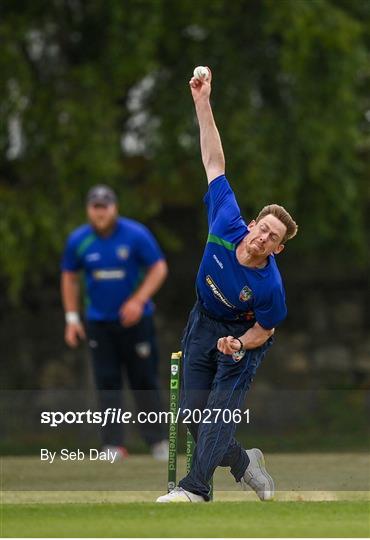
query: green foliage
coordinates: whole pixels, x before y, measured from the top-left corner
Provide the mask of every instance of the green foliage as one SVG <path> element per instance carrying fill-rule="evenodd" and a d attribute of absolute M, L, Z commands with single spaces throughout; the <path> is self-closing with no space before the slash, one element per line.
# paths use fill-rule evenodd
<path fill-rule="evenodd" d="M 261 206 L 273 200 L 285 205 L 296 216 L 301 228 L 300 240 L 292 244 L 293 252 L 319 259 L 328 251 L 339 259 L 349 249 L 356 265 L 366 261 L 369 199 L 369 123 L 364 114 L 370 109 L 368 93 L 370 11 L 367 3 L 342 0 L 241 0 L 237 2 L 200 0 L 195 3 L 184 0 L 121 0 L 80 2 L 37 0 L 33 2 L 3 2 L 1 19 L 0 86 L 0 232 L 3 248 L 0 253 L 1 279 L 7 285 L 10 299 L 16 300 L 25 285 L 36 284 L 57 272 L 59 258 L 66 235 L 84 219 L 84 194 L 93 183 L 107 182 L 119 191 L 123 213 L 145 221 L 155 218 L 158 224 L 168 208 L 196 206 L 202 212 L 199 201 L 206 187 L 199 152 L 198 131 L 187 83 L 195 65 L 208 64 L 214 72 L 213 105 L 225 148 L 228 174 L 247 217 L 253 217 Z M 165 249 L 178 249 L 182 237 L 175 224 L 172 230 L 157 226 Z"/>

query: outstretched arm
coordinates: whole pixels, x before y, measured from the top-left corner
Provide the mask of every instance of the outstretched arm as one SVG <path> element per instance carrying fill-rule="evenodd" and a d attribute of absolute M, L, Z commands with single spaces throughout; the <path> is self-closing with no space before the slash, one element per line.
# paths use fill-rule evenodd
<path fill-rule="evenodd" d="M 208 183 L 225 172 L 225 160 L 220 136 L 214 119 L 210 101 L 212 73 L 208 67 L 209 74 L 209 78 L 200 80 L 194 77 L 189 82 L 190 87 L 194 103 L 200 129 L 200 141 L 202 160 L 207 175 Z"/>

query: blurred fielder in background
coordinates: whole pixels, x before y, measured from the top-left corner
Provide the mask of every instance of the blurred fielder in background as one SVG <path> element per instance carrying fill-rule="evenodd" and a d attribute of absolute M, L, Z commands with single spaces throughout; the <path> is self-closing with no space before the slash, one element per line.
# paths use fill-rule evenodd
<path fill-rule="evenodd" d="M 225 176 L 225 161 L 221 142 L 210 105 L 211 73 L 209 69 L 206 77 L 193 77 L 189 82 L 199 124 L 201 152 L 209 186 L 205 199 L 208 213 L 209 235 L 196 280 L 197 302 L 190 314 L 182 341 L 183 363 L 181 408 L 207 410 L 212 411 L 206 422 L 188 424 L 196 443 L 191 470 L 173 491 L 158 498 L 157 502 L 203 502 L 209 500 L 210 481 L 217 466 L 229 467 L 235 479 L 244 489 L 248 484 L 262 500 L 270 500 L 274 494 L 274 482 L 265 469 L 263 453 L 258 449 L 244 450 L 234 437 L 236 425 L 224 411 L 232 412 L 243 407 L 246 395 L 258 367 L 271 344 L 275 327 L 285 319 L 287 313 L 284 288 L 274 257 L 284 249 L 285 242 L 297 234 L 297 225 L 283 207 L 273 204 L 265 207 L 247 226 L 242 217 L 233 192 Z M 221 408 L 222 414 L 217 416 Z"/>
<path fill-rule="evenodd" d="M 70 347 L 76 347 L 81 339 L 85 339 L 85 331 L 79 315 L 80 302 L 79 283 L 79 271 L 84 270 L 87 301 L 86 319 L 89 349 L 91 353 L 94 376 L 99 395 L 99 402 L 101 409 L 122 407 L 123 364 L 139 411 L 158 411 L 162 409 L 158 377 L 158 354 L 153 319 L 154 308 L 151 298 L 161 286 L 167 275 L 167 265 L 158 244 L 148 229 L 136 221 L 118 216 L 117 196 L 109 187 L 102 185 L 91 189 L 87 196 L 87 214 L 89 222 L 72 232 L 67 242 L 62 262 L 61 289 L 66 321 L 65 340 Z M 152 425 L 147 423 L 141 425 L 143 437 L 151 449 L 152 455 L 160 461 L 168 458 L 168 445 L 161 424 Z M 127 456 L 121 424 L 109 424 L 101 430 L 104 449 L 116 452 L 116 456 L 123 458 Z"/>

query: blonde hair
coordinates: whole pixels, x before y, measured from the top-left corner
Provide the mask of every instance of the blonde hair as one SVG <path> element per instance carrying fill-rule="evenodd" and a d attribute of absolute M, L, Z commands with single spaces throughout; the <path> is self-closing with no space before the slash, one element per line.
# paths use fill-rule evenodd
<path fill-rule="evenodd" d="M 256 219 L 256 223 L 266 216 L 271 214 L 281 221 L 286 227 L 286 233 L 283 238 L 281 243 L 284 243 L 292 238 L 296 235 L 298 230 L 298 226 L 291 216 L 284 207 L 276 204 L 271 204 L 266 206 L 261 210 Z"/>

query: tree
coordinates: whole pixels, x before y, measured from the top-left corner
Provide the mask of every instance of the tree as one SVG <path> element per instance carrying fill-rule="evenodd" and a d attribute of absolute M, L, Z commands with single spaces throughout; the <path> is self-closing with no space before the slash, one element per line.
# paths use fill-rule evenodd
<path fill-rule="evenodd" d="M 0 35 L 3 45 L 0 55 L 1 82 L 0 131 L 0 232 L 3 248 L 0 253 L 1 277 L 14 301 L 26 285 L 38 286 L 49 276 L 56 275 L 60 253 L 67 233 L 83 220 L 84 194 L 90 185 L 104 181 L 118 189 L 124 213 L 146 221 L 152 220 L 167 249 L 180 248 L 181 229 L 162 225 L 170 208 L 185 208 L 201 215 L 201 195 L 206 187 L 199 154 L 198 132 L 187 84 L 194 65 L 207 64 L 214 70 L 213 104 L 225 147 L 228 171 L 246 215 L 252 217 L 268 200 L 287 205 L 301 226 L 300 240 L 294 243 L 293 251 L 316 261 L 329 252 L 340 261 L 345 249 L 364 261 L 369 224 L 366 220 L 370 196 L 368 185 L 369 127 L 368 69 L 370 12 L 365 2 L 352 4 L 346 0 L 241 0 L 237 2 L 200 0 L 195 4 L 187 0 L 112 0 L 28 2 L 3 2 Z"/>

